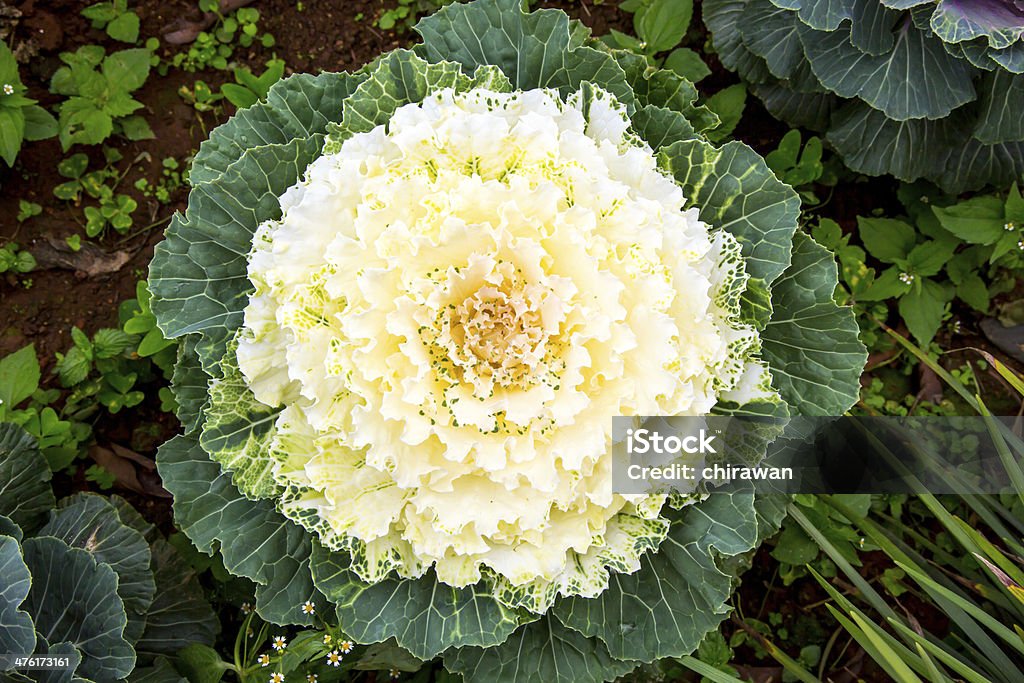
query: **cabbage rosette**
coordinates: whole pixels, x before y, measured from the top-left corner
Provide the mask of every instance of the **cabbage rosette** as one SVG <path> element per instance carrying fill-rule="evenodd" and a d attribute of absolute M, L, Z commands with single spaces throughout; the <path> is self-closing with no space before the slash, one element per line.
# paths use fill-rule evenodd
<path fill-rule="evenodd" d="M 703 16 L 723 64 L 749 82 L 772 115 L 791 124 L 821 131 L 851 169 L 871 175 L 891 174 L 907 182 L 925 177 L 952 195 L 990 185 L 1007 186 L 1024 174 L 1024 51 L 1024 2 L 1020 0 L 843 0 L 839 2 L 816 2 L 812 0 L 709 0 L 702 5 Z"/>
<path fill-rule="evenodd" d="M 836 268 L 831 254 L 796 229 L 800 200 L 742 143 L 713 147 L 701 135 L 719 122 L 697 102 L 693 85 L 628 53 L 607 51 L 560 11 L 522 12 L 514 0 L 480 0 L 443 9 L 416 26 L 424 43 L 385 55 L 357 72 L 291 76 L 212 133 L 194 160 L 188 209 L 174 219 L 151 265 L 152 307 L 166 336 L 182 339 L 173 384 L 185 433 L 162 447 L 157 466 L 174 499 L 176 522 L 202 551 L 220 550 L 228 570 L 256 581 L 259 614 L 274 623 L 310 623 L 302 603 L 330 604 L 344 632 L 362 644 L 393 640 L 421 660 L 443 655 L 445 666 L 471 680 L 604 681 L 658 658 L 688 654 L 727 613 L 735 560 L 779 526 L 781 501 L 740 490 L 706 496 L 616 495 L 611 486 L 611 419 L 613 415 L 840 414 L 854 402 L 865 356 L 851 312 L 835 305 Z"/>

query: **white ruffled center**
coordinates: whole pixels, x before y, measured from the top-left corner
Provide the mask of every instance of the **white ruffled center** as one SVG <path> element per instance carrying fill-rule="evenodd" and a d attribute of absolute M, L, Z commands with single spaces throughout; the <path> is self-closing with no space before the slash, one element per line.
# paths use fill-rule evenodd
<path fill-rule="evenodd" d="M 634 571 L 641 553 L 660 542 L 668 525 L 658 515 L 664 498 L 613 495 L 609 453 L 613 414 L 706 414 L 721 397 L 742 401 L 768 394 L 766 369 L 751 358 L 759 343 L 754 329 L 736 321 L 745 276 L 737 242 L 724 231 L 711 231 L 685 204 L 680 188 L 658 169 L 651 150 L 629 133 L 624 109 L 602 90 L 561 101 L 555 91 L 457 93 L 447 90 L 396 111 L 388 125 L 329 144 L 327 153 L 308 168 L 305 179 L 281 197 L 283 216 L 260 227 L 250 258 L 251 296 L 236 357 L 257 400 L 285 408 L 277 422 L 275 479 L 286 488 L 281 509 L 316 533 L 328 547 L 350 550 L 356 572 L 371 582 L 393 570 L 414 577 L 434 566 L 441 581 L 462 586 L 489 576 L 501 601 L 541 611 L 557 593 L 594 596 L 606 587 L 608 570 Z"/>

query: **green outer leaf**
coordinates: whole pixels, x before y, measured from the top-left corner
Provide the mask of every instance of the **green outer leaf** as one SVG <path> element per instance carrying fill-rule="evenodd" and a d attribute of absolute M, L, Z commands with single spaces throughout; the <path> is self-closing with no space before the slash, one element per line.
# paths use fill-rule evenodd
<path fill-rule="evenodd" d="M 1006 7 L 1002 12 L 998 2 L 979 2 L 980 7 L 972 9 L 971 4 L 962 2 L 950 3 L 940 0 L 931 16 L 930 27 L 942 40 L 951 43 L 959 43 L 984 37 L 991 48 L 998 49 L 1006 48 L 1019 41 L 1024 34 L 1024 25 L 1021 21 L 1019 13 L 1011 10 L 1011 3 L 1003 3 Z"/>
<path fill-rule="evenodd" d="M 477 0 L 469 4 L 453 3 L 422 19 L 414 28 L 424 40 L 417 50 L 431 62 L 452 61 L 460 63 L 469 73 L 486 64 L 495 65 L 508 77 L 515 89 L 526 90 L 546 87 L 557 88 L 564 94 L 577 89 L 582 82 L 587 81 L 598 84 L 631 109 L 633 102 L 632 93 L 620 68 L 609 54 L 593 48 L 580 46 L 573 38 L 568 17 L 559 10 L 543 9 L 525 14 L 520 0 Z"/>
<path fill-rule="evenodd" d="M 419 579 L 401 579 L 390 577 L 376 584 L 366 584 L 348 569 L 349 559 L 346 554 L 327 550 L 315 542 L 311 563 L 315 585 L 335 604 L 339 623 L 343 631 L 361 643 L 381 642 L 394 637 L 400 645 L 421 659 L 428 660 L 450 647 L 473 645 L 491 647 L 504 641 L 521 624 L 529 620 L 529 615 L 508 609 L 494 599 L 491 589 L 470 587 L 459 589 L 439 583 L 432 572 Z"/>
<path fill-rule="evenodd" d="M 815 75 L 826 88 L 845 98 L 858 98 L 896 120 L 925 118 L 934 119 L 946 116 L 953 110 L 975 99 L 976 93 L 972 82 L 973 68 L 946 52 L 940 41 L 918 29 L 907 19 L 900 30 L 892 51 L 876 56 L 863 53 L 851 44 L 850 30 L 842 29 L 826 33 L 805 27 L 800 28 L 800 38 L 807 58 Z"/>
<path fill-rule="evenodd" d="M 157 657 L 152 665 L 147 667 L 137 667 L 127 679 L 128 683 L 189 683 L 186 678 L 180 675 L 174 667 L 166 657 Z"/>
<path fill-rule="evenodd" d="M 186 434 L 191 433 L 198 428 L 203 417 L 202 410 L 208 399 L 208 389 L 209 377 L 203 370 L 195 347 L 199 339 L 199 335 L 186 335 L 178 348 L 177 359 L 171 379 L 171 388 L 178 406 L 177 417 L 182 424 Z"/>
<path fill-rule="evenodd" d="M 156 247 L 150 269 L 151 306 L 161 331 L 170 339 L 200 331 L 205 339 L 195 347 L 208 373 L 223 357 L 228 338 L 241 325 L 242 311 L 252 287 L 247 276 L 247 259 L 253 233 L 261 222 L 280 217 L 279 196 L 299 179 L 308 164 L 319 155 L 323 136 L 316 135 L 281 145 L 270 145 L 249 149 L 219 177 L 193 188 L 185 215 L 176 214 L 166 233 L 166 239 Z"/>
<path fill-rule="evenodd" d="M 786 33 L 782 17 L 763 5 L 766 0 L 704 0 L 701 9 L 724 66 L 737 71 L 774 116 L 795 125 L 823 132 L 850 169 L 870 175 L 890 174 L 909 182 L 926 177 L 952 195 L 990 185 L 1003 186 L 1024 174 L 1024 129 L 1015 113 L 1024 102 L 1013 76 L 1024 72 L 1024 43 L 1018 42 L 1004 49 L 992 49 L 984 37 L 960 43 L 941 42 L 928 26 L 935 0 L 829 0 L 821 2 L 798 0 L 769 0 L 777 9 L 797 16 L 805 48 L 795 68 L 792 42 L 780 40 Z M 763 56 L 769 56 L 776 76 L 772 75 Z M 906 23 L 894 25 L 902 15 Z M 976 138 L 963 134 L 972 130 Z"/>
<path fill-rule="evenodd" d="M 430 93 L 446 88 L 454 88 L 458 93 L 482 86 L 498 92 L 507 92 L 511 89 L 508 79 L 494 66 L 479 66 L 474 72 L 472 78 L 464 74 L 459 63 L 448 61 L 429 63 L 408 50 L 395 50 L 384 55 L 374 63 L 369 78 L 362 82 L 346 102 L 342 122 L 328 127 L 332 134 L 329 138 L 328 148 L 355 133 L 366 132 L 389 121 L 396 110 L 405 104 L 422 102 Z"/>
<path fill-rule="evenodd" d="M 871 175 L 891 174 L 909 182 L 924 176 L 934 177 L 946 167 L 945 157 L 958 134 L 956 128 L 964 123 L 956 117 L 933 121 L 924 119 L 903 121 L 895 121 L 886 117 L 883 113 L 860 102 L 852 101 L 845 104 L 836 111 L 827 138 L 841 155 L 848 166 L 853 170 Z M 962 127 L 958 137 L 964 137 Z"/>
<path fill-rule="evenodd" d="M 82 660 L 82 653 L 70 642 L 63 642 L 51 644 L 40 634 L 36 633 L 37 641 L 34 656 L 63 656 L 68 658 L 68 664 L 67 668 L 49 671 L 42 670 L 33 672 L 32 677 L 16 678 L 12 676 L 11 681 L 29 681 L 33 683 L 92 683 L 75 674 Z"/>
<path fill-rule="evenodd" d="M 286 144 L 295 138 L 304 138 L 326 133 L 327 124 L 341 120 L 344 102 L 367 76 L 364 72 L 352 73 L 297 74 L 277 82 L 270 88 L 267 100 L 240 111 L 225 123 L 213 130 L 207 140 L 202 143 L 191 168 L 189 179 L 193 187 L 217 178 L 248 149 L 258 146 L 277 144 Z"/>
<path fill-rule="evenodd" d="M 231 472 L 233 484 L 249 499 L 275 498 L 281 489 L 272 477 L 274 461 L 269 452 L 270 442 L 280 408 L 271 408 L 256 400 L 238 366 L 236 355 L 237 344 L 233 341 L 227 345 L 226 353 L 220 364 L 221 377 L 209 380 L 209 401 L 203 411 L 205 419 L 200 436 L 201 447 L 226 471 Z"/>
<path fill-rule="evenodd" d="M 977 190 L 987 185 L 1004 185 L 1013 180 L 1019 179 L 1024 172 L 1024 142 L 1007 142 L 999 144 L 986 145 L 971 137 L 966 137 L 962 145 L 948 149 L 942 161 L 934 167 L 941 170 L 927 175 L 947 193 L 956 194 L 971 190 Z"/>
<path fill-rule="evenodd" d="M 234 574 L 249 578 L 257 583 L 257 610 L 265 620 L 280 624 L 312 624 L 312 619 L 302 613 L 300 607 L 307 600 L 322 604 L 323 599 L 313 585 L 309 567 L 311 544 L 309 536 L 297 525 L 285 519 L 268 500 L 251 501 L 243 497 L 230 481 L 230 477 L 203 451 L 195 435 L 175 437 L 159 448 L 156 466 L 164 484 L 174 497 L 175 522 L 202 552 L 212 555 L 219 544 L 226 568 Z"/>
<path fill-rule="evenodd" d="M 979 119 L 973 133 L 975 138 L 984 143 L 990 144 L 1024 140 L 1024 75 L 1011 74 L 1001 69 L 997 69 L 983 77 L 984 85 L 980 99 Z"/>
<path fill-rule="evenodd" d="M 108 565 L 96 561 L 89 552 L 69 546 L 61 540 L 49 536 L 27 539 L 23 544 L 25 562 L 34 577 L 48 577 L 33 583 L 26 601 L 27 610 L 34 615 L 37 628 L 51 640 L 71 642 L 84 655 L 78 671 L 82 676 L 104 681 L 118 680 L 128 675 L 135 664 L 135 652 L 122 635 L 126 622 L 124 606 L 117 594 L 117 574 Z M 75 610 L 67 609 L 74 604 Z"/>
<path fill-rule="evenodd" d="M 637 109 L 631 119 L 631 128 L 656 151 L 679 140 L 692 138 L 696 135 L 693 126 L 687 118 L 678 112 L 668 109 L 651 105 L 645 105 Z"/>
<path fill-rule="evenodd" d="M 172 655 L 190 643 L 199 643 L 212 646 L 220 627 L 220 622 L 206 598 L 193 568 L 179 554 L 176 549 L 161 537 L 152 541 L 152 571 L 157 590 L 156 597 L 148 611 L 145 631 L 134 647 L 140 656 L 157 654 Z"/>
<path fill-rule="evenodd" d="M 691 82 L 669 70 L 652 68 L 643 56 L 624 50 L 616 50 L 611 54 L 623 72 L 635 98 L 637 107 L 653 106 L 671 110 L 683 115 L 694 129 L 701 131 L 713 129 L 718 126 L 720 122 L 717 116 L 706 107 L 696 105 L 699 93 Z"/>
<path fill-rule="evenodd" d="M 859 399 L 859 377 L 867 359 L 866 349 L 857 337 L 859 329 L 851 308 L 837 306 L 832 299 L 837 282 L 837 267 L 832 253 L 801 232 L 794 235 L 792 265 L 772 286 L 772 300 L 775 316 L 762 333 L 762 356 L 768 363 L 773 375 L 773 384 L 797 415 L 841 415 Z"/>
<path fill-rule="evenodd" d="M 839 28 L 840 24 L 851 19 L 853 15 L 853 9 L 856 4 L 864 2 L 866 0 L 770 0 L 775 4 L 780 7 L 796 11 L 801 21 L 817 30 L 828 31 L 833 31 Z"/>
<path fill-rule="evenodd" d="M 751 87 L 751 91 L 760 98 L 768 111 L 775 117 L 789 122 L 793 125 L 805 127 L 817 131 L 822 131 L 827 128 L 837 101 L 836 97 L 828 93 L 800 93 L 782 85 L 768 84 L 757 84 Z"/>
<path fill-rule="evenodd" d="M 610 654 L 617 659 L 633 658 L 648 661 L 667 656 L 678 657 L 694 651 L 706 633 L 715 628 L 729 611 L 726 603 L 733 590 L 732 578 L 718 567 L 714 557 L 738 555 L 756 546 L 758 529 L 753 494 L 716 492 L 704 501 L 669 513 L 672 524 L 668 536 L 655 552 L 642 555 L 640 569 L 632 574 L 615 573 L 610 576 L 609 588 L 596 598 L 567 598 L 556 603 L 552 612 L 563 624 L 588 636 L 596 636 L 605 643 Z"/>
<path fill-rule="evenodd" d="M 19 526 L 30 532 L 35 530 L 44 522 L 48 512 L 56 503 L 49 481 L 52 475 L 44 458 L 39 451 L 35 439 L 22 428 L 11 423 L 0 423 L 0 514 L 9 518 Z"/>
<path fill-rule="evenodd" d="M 24 533 L 21 528 L 8 517 L 0 515 L 0 535 L 4 535 L 9 536 L 20 542 L 24 538 Z"/>
<path fill-rule="evenodd" d="M 787 79 L 805 58 L 799 38 L 799 21 L 796 13 L 776 6 L 769 0 L 751 0 L 743 11 L 741 20 L 737 28 L 745 46 L 764 60 L 768 68 L 776 78 Z"/>
<path fill-rule="evenodd" d="M 748 0 L 704 0 L 701 7 L 702 18 L 712 35 L 712 40 L 716 53 L 725 67 L 738 73 L 747 83 L 765 83 L 771 79 L 771 74 L 763 58 L 756 55 L 745 46 L 740 29 L 741 19 L 748 5 Z"/>
<path fill-rule="evenodd" d="M 451 671 L 461 673 L 467 683 L 518 683 L 522 681 L 535 681 L 547 683 L 599 683 L 612 680 L 636 668 L 640 662 L 618 660 L 610 655 L 602 643 L 563 625 L 551 615 L 547 615 L 519 629 L 502 644 L 488 648 L 470 647 L 456 648 L 444 654 L 444 666 Z"/>
<path fill-rule="evenodd" d="M 673 175 L 682 188 L 689 207 L 698 207 L 702 220 L 717 228 L 727 230 L 741 242 L 747 273 L 771 285 L 789 264 L 792 237 L 796 229 L 801 200 L 792 188 L 778 180 L 758 154 L 742 143 L 732 142 L 718 148 L 695 138 L 678 142 L 659 151 L 659 165 Z"/>
<path fill-rule="evenodd" d="M 901 15 L 898 11 L 893 11 L 880 2 L 870 0 L 866 1 L 860 0 L 854 8 L 851 29 L 851 42 L 859 50 L 871 55 L 880 55 L 891 50 L 896 39 L 894 28 Z"/>
<path fill-rule="evenodd" d="M 59 508 L 51 513 L 49 522 L 39 530 L 38 535 L 58 538 L 71 547 L 85 549 L 99 562 L 108 565 L 118 576 L 117 592 L 124 604 L 127 620 L 124 636 L 129 643 L 137 641 L 146 625 L 146 614 L 154 599 L 156 588 L 150 566 L 151 557 L 149 545 L 139 531 L 122 523 L 117 511 L 111 503 L 99 495 L 84 493 L 62 500 Z"/>
<path fill-rule="evenodd" d="M 1017 74 L 1024 73 L 1024 43 L 1019 42 L 1010 47 L 1002 50 L 992 50 L 986 47 L 984 53 L 989 62 L 983 68 L 991 68 L 994 64 L 996 68 L 1001 67 L 1012 73 Z"/>
<path fill-rule="evenodd" d="M 20 609 L 30 589 L 31 575 L 23 559 L 18 539 L 5 535 L 0 535 L 0 576 L 4 577 L 0 590 L 0 653 L 26 655 L 33 652 L 36 644 L 36 638 L 33 621 L 29 613 Z"/>
<path fill-rule="evenodd" d="M 393 669 L 400 671 L 416 672 L 423 667 L 423 661 L 415 657 L 405 649 L 398 646 L 392 638 L 387 641 L 370 645 L 355 665 L 355 669 L 367 671 Z"/>
<path fill-rule="evenodd" d="M 146 629 L 134 647 L 141 658 L 163 654 L 172 655 L 185 646 L 195 642 L 211 645 L 220 628 L 220 623 L 207 600 L 193 568 L 151 523 L 147 522 L 126 500 L 118 496 L 111 496 L 110 501 L 115 507 L 122 522 L 142 534 L 150 544 L 151 558 L 150 567 L 156 586 L 156 596 L 146 615 Z"/>

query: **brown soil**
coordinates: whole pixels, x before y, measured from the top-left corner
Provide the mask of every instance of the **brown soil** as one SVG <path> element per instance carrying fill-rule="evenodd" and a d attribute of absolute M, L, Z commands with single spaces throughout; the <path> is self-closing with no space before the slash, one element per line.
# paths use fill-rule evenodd
<path fill-rule="evenodd" d="M 91 277 L 80 270 L 36 270 L 26 276 L 0 278 L 0 356 L 33 342 L 44 366 L 52 365 L 54 353 L 68 348 L 72 324 L 89 331 L 116 324 L 117 303 L 134 295 L 135 283 L 145 276 L 153 247 L 161 238 L 162 221 L 148 232 L 125 239 L 115 233 L 98 241 L 109 252 L 125 251 L 131 258 L 117 272 Z M 236 48 L 235 58 L 259 71 L 266 60 L 275 54 L 285 60 L 289 72 L 353 70 L 382 53 L 415 40 L 412 30 L 400 32 L 378 30 L 372 23 L 387 6 L 379 0 L 306 0 L 300 13 L 294 0 L 260 0 L 252 5 L 261 11 L 260 29 L 275 35 L 278 44 L 271 48 Z M 179 190 L 167 206 L 142 196 L 132 185 L 139 178 L 158 179 L 164 157 L 182 160 L 194 153 L 210 129 L 231 115 L 230 103 L 218 114 L 197 114 L 178 94 L 178 88 L 201 78 L 215 89 L 231 76 L 230 72 L 207 71 L 192 74 L 173 70 L 163 78 L 154 72 L 135 97 L 145 104 L 144 113 L 155 134 L 155 139 L 135 142 L 115 138 L 108 141 L 125 155 L 117 168 L 122 171 L 137 159 L 117 189 L 134 197 L 140 203 L 134 219 L 137 228 L 169 219 L 173 212 L 184 208 L 187 191 Z M 55 166 L 64 156 L 56 139 L 26 144 L 14 169 L 0 168 L 0 244 L 11 240 L 32 251 L 47 235 L 61 242 L 66 236 L 83 233 L 83 207 L 57 200 L 51 190 L 62 181 Z M 86 44 L 104 44 L 109 52 L 130 46 L 112 41 L 78 13 L 91 2 L 80 0 L 27 1 L 18 5 L 24 16 L 14 35 L 14 44 L 32 41 L 39 51 L 21 70 L 30 95 L 48 107 L 61 99 L 48 93 L 49 78 L 61 64 L 58 54 Z M 142 19 L 141 37 L 160 36 L 163 29 L 179 17 L 197 15 L 195 0 L 138 0 L 130 5 Z M 612 4 L 560 3 L 602 35 L 612 26 L 626 30 L 630 20 Z M 43 205 L 43 213 L 20 225 L 15 219 L 20 198 Z M 100 149 L 78 145 L 67 153 L 88 152 L 91 170 L 103 164 Z M 165 58 L 188 46 L 163 45 L 159 53 Z"/>

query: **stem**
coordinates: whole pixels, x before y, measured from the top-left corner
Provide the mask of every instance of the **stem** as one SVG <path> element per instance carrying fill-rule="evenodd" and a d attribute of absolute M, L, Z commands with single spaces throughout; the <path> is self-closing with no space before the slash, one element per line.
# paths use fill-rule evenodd
<path fill-rule="evenodd" d="M 153 222 L 148 225 L 138 229 L 116 241 L 115 244 L 118 245 L 122 244 L 156 227 L 171 220 L 172 215 L 170 215 Z"/>

